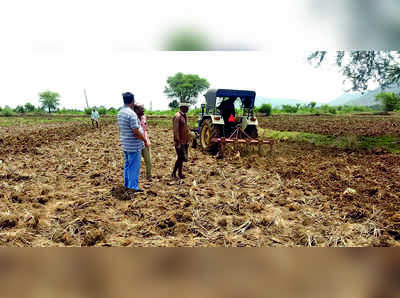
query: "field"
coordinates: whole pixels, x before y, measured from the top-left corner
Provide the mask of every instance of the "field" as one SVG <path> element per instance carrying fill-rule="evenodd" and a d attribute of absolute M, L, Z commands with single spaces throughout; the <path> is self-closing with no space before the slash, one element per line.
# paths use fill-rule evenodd
<path fill-rule="evenodd" d="M 115 117 L 104 117 L 101 130 L 90 128 L 89 119 L 84 117 L 12 118 L 0 118 L 0 247 L 108 246 L 178 246 L 267 247 L 271 246 L 288 247 L 316 246 L 325 247 L 350 246 L 400 246 L 400 155 L 383 150 L 354 150 L 323 146 L 302 142 L 277 142 L 266 157 L 250 156 L 242 157 L 234 156 L 217 159 L 198 150 L 191 149 L 189 162 L 185 164 L 186 179 L 179 181 L 171 179 L 170 175 L 175 159 L 175 152 L 172 145 L 171 117 L 151 116 L 149 120 L 154 180 L 146 183 L 142 172 L 141 186 L 146 192 L 139 194 L 125 192 L 122 186 L 123 160 Z M 265 129 L 309 132 L 323 135 L 344 136 L 353 135 L 373 137 L 399 136 L 400 119 L 395 116 L 345 116 L 341 117 L 291 116 L 280 115 L 261 119 L 261 127 Z M 191 119 L 192 127 L 196 119 Z"/>
<path fill-rule="evenodd" d="M 400 116 L 398 115 L 383 116 L 377 115 L 342 115 L 338 116 L 332 115 L 317 116 L 310 114 L 312 115 L 273 115 L 269 117 L 263 117 L 262 122 L 262 126 L 275 130 L 290 131 L 300 131 L 317 134 L 339 136 L 346 136 L 350 135 L 372 137 L 390 135 L 400 135 Z"/>

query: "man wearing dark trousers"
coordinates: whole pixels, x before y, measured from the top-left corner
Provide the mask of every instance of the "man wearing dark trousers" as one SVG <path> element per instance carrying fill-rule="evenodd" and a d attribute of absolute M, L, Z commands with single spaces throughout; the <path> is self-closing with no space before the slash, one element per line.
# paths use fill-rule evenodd
<path fill-rule="evenodd" d="M 180 103 L 180 109 L 175 115 L 173 119 L 173 132 L 174 146 L 176 151 L 177 157 L 173 171 L 171 176 L 174 178 L 184 179 L 185 177 L 182 172 L 183 170 L 183 162 L 187 162 L 188 156 L 189 131 L 187 124 L 187 118 L 186 114 L 189 109 L 189 104 L 185 103 Z M 175 175 L 178 171 L 178 177 Z"/>

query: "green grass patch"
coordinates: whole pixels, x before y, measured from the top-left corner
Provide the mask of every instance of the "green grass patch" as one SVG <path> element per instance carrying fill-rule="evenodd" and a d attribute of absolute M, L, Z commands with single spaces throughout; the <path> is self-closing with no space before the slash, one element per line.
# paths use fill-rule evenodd
<path fill-rule="evenodd" d="M 273 130 L 259 128 L 259 135 L 264 138 L 274 139 L 282 141 L 310 143 L 318 146 L 333 147 L 343 149 L 364 149 L 371 150 L 379 148 L 386 150 L 393 153 L 400 153 L 400 137 L 396 136 L 367 137 L 361 136 L 339 136 L 323 135 L 300 132 L 277 131 Z"/>
<path fill-rule="evenodd" d="M 362 148 L 365 148 L 370 150 L 376 148 L 382 148 L 394 153 L 400 153 L 400 138 L 395 136 L 385 136 L 381 137 L 360 137 L 359 143 Z"/>
<path fill-rule="evenodd" d="M 259 133 L 261 137 L 267 138 L 271 138 L 277 140 L 285 141 L 300 142 L 306 142 L 321 146 L 333 145 L 335 140 L 335 136 L 322 135 L 300 132 L 277 131 L 273 130 L 259 128 Z"/>

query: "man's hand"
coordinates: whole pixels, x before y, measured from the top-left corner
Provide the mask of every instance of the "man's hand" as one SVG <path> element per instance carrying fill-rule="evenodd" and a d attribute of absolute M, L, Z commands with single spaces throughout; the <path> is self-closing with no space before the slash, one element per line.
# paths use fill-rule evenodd
<path fill-rule="evenodd" d="M 137 138 L 144 142 L 146 146 L 147 141 L 143 135 L 139 130 L 140 129 L 136 128 L 132 130 L 134 131 L 133 132 L 136 137 Z M 148 147 L 147 145 L 146 147 Z"/>
<path fill-rule="evenodd" d="M 149 147 L 150 145 L 148 141 L 146 140 L 144 143 L 145 147 Z"/>
<path fill-rule="evenodd" d="M 174 144 L 175 147 L 178 151 L 181 147 L 181 146 L 179 142 L 177 141 L 175 141 Z"/>

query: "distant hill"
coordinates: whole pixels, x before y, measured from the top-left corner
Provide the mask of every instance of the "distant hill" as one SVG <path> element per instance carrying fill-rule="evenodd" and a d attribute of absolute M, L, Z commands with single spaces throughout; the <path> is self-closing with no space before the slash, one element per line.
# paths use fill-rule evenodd
<path fill-rule="evenodd" d="M 256 96 L 255 105 L 256 106 L 260 106 L 265 103 L 273 105 L 271 106 L 274 107 L 279 107 L 286 104 L 287 105 L 306 104 L 308 104 L 308 102 L 303 101 L 294 99 L 276 98 L 271 98 L 259 96 Z"/>
<path fill-rule="evenodd" d="M 342 95 L 341 96 L 334 99 L 327 103 L 331 106 L 338 106 L 347 104 L 350 101 L 357 99 L 361 96 L 361 93 L 346 93 Z"/>
<path fill-rule="evenodd" d="M 377 104 L 379 103 L 375 101 L 375 96 L 380 93 L 383 92 L 394 92 L 398 94 L 400 93 L 400 87 L 393 87 L 395 88 L 390 88 L 383 90 L 380 88 L 371 91 L 367 91 L 367 92 L 363 94 L 359 93 L 348 93 L 341 96 L 329 102 L 328 104 L 332 106 L 344 105 L 361 106 L 372 106 Z"/>

